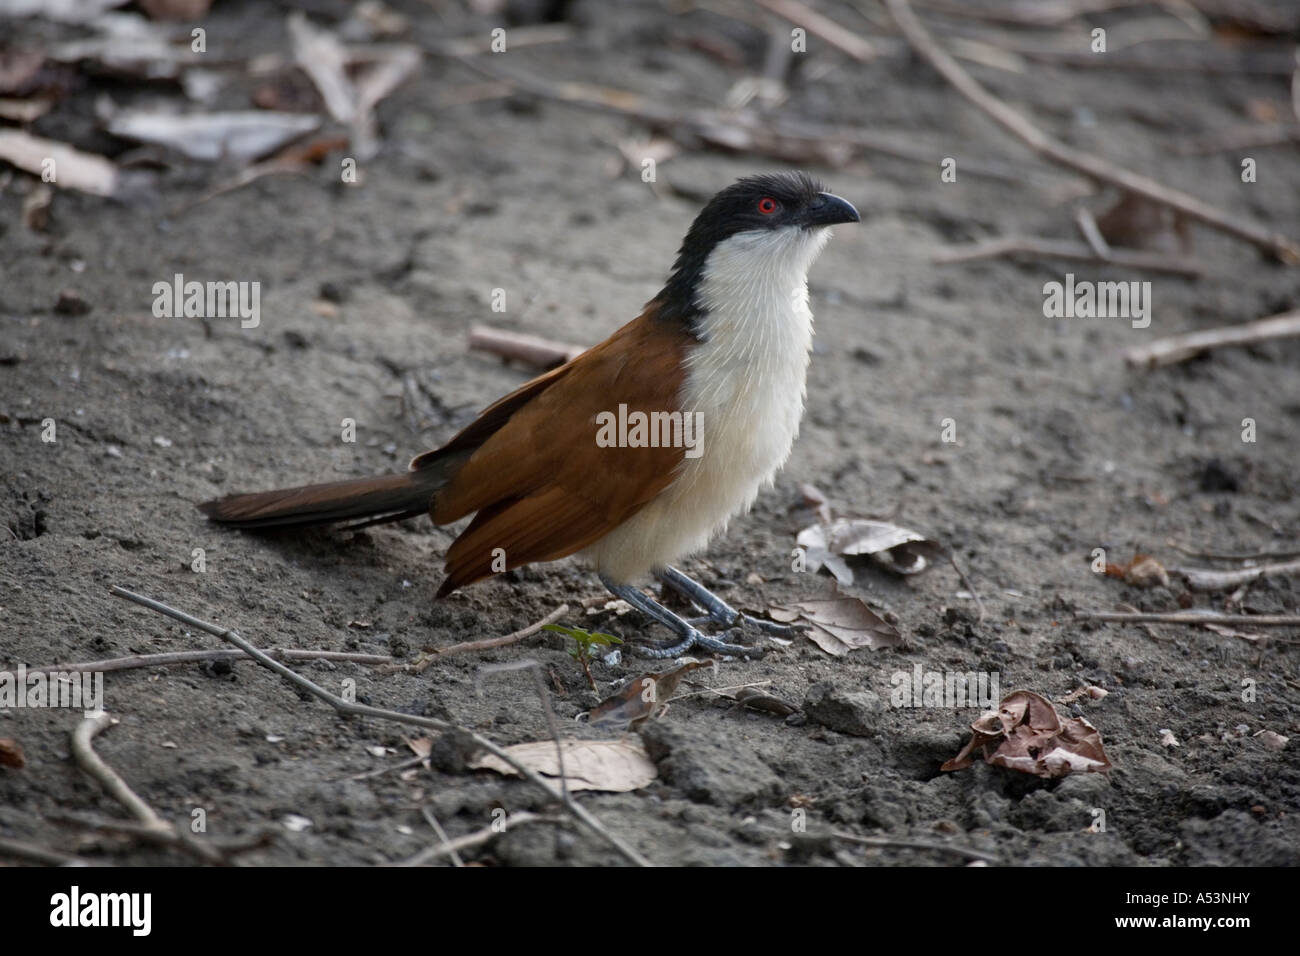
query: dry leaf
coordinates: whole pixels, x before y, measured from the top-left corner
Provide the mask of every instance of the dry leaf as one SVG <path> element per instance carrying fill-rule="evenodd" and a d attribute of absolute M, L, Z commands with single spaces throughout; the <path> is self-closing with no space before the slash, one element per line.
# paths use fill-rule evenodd
<path fill-rule="evenodd" d="M 317 116 L 259 110 L 180 115 L 133 110 L 124 110 L 112 116 L 106 124 L 107 130 L 114 135 L 171 148 L 193 159 L 213 162 L 228 158 L 243 162 L 255 160 L 318 128 L 321 122 Z"/>
<path fill-rule="evenodd" d="M 1114 207 L 1097 217 L 1097 225 L 1104 238 L 1113 245 L 1186 255 L 1193 251 L 1193 243 L 1188 221 L 1184 214 L 1133 193 L 1125 192 Z"/>
<path fill-rule="evenodd" d="M 630 679 L 621 691 L 603 700 L 590 711 L 589 721 L 592 725 L 612 729 L 636 728 L 653 718 L 661 715 L 666 708 L 666 701 L 672 696 L 684 675 L 692 670 L 704 667 L 716 667 L 716 662 L 689 660 L 671 669 Z"/>
<path fill-rule="evenodd" d="M 1153 557 L 1143 554 L 1136 554 L 1126 565 L 1117 565 L 1107 561 L 1104 572 L 1107 576 L 1119 578 L 1134 586 L 1148 588 L 1158 585 L 1168 587 L 1170 583 L 1169 575 L 1164 567 Z"/>
<path fill-rule="evenodd" d="M 799 532 L 796 542 L 804 551 L 807 569 L 814 572 L 825 566 L 843 586 L 853 583 L 853 573 L 843 557 L 866 557 L 885 568 L 899 574 L 908 575 L 924 571 L 933 559 L 941 557 L 946 553 L 943 546 L 914 531 L 887 522 L 864 519 L 840 519 L 811 526 Z"/>
<path fill-rule="evenodd" d="M 1275 750 L 1279 751 L 1285 748 L 1290 738 L 1270 730 L 1263 730 L 1253 736 L 1259 739 L 1264 746 L 1271 750 Z"/>
<path fill-rule="evenodd" d="M 1160 744 L 1167 748 L 1175 748 L 1181 746 L 1171 730 L 1167 729 L 1160 729 Z"/>
<path fill-rule="evenodd" d="M 1 129 L 0 134 L 0 159 L 38 177 L 44 172 L 47 162 L 53 162 L 55 171 L 54 185 L 73 189 L 104 197 L 112 196 L 118 192 L 121 186 L 120 174 L 116 166 L 105 157 L 81 151 L 64 143 L 38 137 L 17 130 Z"/>
<path fill-rule="evenodd" d="M 1057 698 L 1057 702 L 1066 705 L 1073 703 L 1081 698 L 1086 696 L 1091 699 L 1098 700 L 1103 698 L 1110 693 L 1103 688 L 1093 685 L 1089 685 L 1081 687 L 1062 697 Z"/>
<path fill-rule="evenodd" d="M 657 777 L 657 769 L 648 756 L 640 739 L 633 736 L 616 740 L 566 740 L 562 742 L 565 775 L 569 791 L 594 790 L 609 792 L 627 792 L 645 787 Z M 556 745 L 553 739 L 516 745 L 504 749 L 511 757 L 542 775 L 551 778 L 559 777 Z M 487 754 L 469 764 L 472 769 L 487 769 L 506 775 L 517 775 L 517 771 L 495 755 Z"/>
<path fill-rule="evenodd" d="M 14 738 L 0 738 L 0 765 L 17 769 L 25 767 L 25 756 L 21 746 Z"/>
<path fill-rule="evenodd" d="M 769 612 L 772 618 L 781 623 L 803 622 L 809 625 L 806 635 L 823 650 L 832 656 L 841 657 L 856 649 L 865 648 L 875 649 L 897 646 L 902 643 L 902 637 L 896 628 L 878 616 L 860 599 L 852 597 L 839 597 L 830 599 L 820 599 L 773 606 Z"/>
<path fill-rule="evenodd" d="M 959 754 L 941 766 L 943 772 L 964 769 L 973 763 L 971 755 L 979 748 L 987 763 L 1046 778 L 1060 777 L 1073 772 L 1109 771 L 1111 765 L 1104 753 L 1099 732 L 1084 718 L 1062 719 L 1049 701 L 1035 692 L 1019 690 L 1004 697 L 996 711 L 987 712 L 970 725 L 974 735 Z"/>

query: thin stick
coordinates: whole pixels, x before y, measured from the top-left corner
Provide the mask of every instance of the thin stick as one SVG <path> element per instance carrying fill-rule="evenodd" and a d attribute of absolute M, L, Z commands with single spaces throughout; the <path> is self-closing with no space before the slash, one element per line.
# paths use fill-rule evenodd
<path fill-rule="evenodd" d="M 1089 208 L 1083 205 L 1078 205 L 1075 210 L 1075 222 L 1088 245 L 1099 259 L 1109 262 L 1113 257 L 1113 252 L 1109 244 L 1104 237 L 1093 214 Z"/>
<path fill-rule="evenodd" d="M 978 610 L 978 618 L 977 623 L 982 623 L 986 615 L 985 609 L 979 594 L 976 590 L 963 570 L 958 564 L 954 555 L 949 554 L 949 561 L 963 585 L 972 596 Z"/>
<path fill-rule="evenodd" d="M 1185 554 L 1209 560 L 1234 561 L 1244 561 L 1278 559 L 1284 560 L 1300 556 L 1300 550 L 1268 552 L 1238 553 L 1228 553 L 1200 551 L 1187 547 L 1170 539 L 1167 543 L 1172 547 Z"/>
<path fill-rule="evenodd" d="M 584 347 L 548 340 L 540 337 L 497 330 L 485 326 L 477 325 L 471 328 L 468 347 L 472 350 L 486 351 L 508 360 L 515 360 L 543 369 L 551 369 L 568 361 L 585 351 Z"/>
<path fill-rule="evenodd" d="M 445 851 L 451 858 L 455 867 L 460 868 L 466 865 L 454 846 L 450 842 L 446 833 L 427 804 L 421 807 L 422 815 L 434 830 L 441 842 Z"/>
<path fill-rule="evenodd" d="M 238 647 L 262 665 L 344 714 L 372 717 L 442 731 L 457 731 L 464 734 L 478 746 L 503 760 L 552 799 L 560 800 L 572 816 L 611 846 L 627 861 L 638 866 L 650 866 L 649 862 L 633 848 L 611 833 L 591 814 L 571 797 L 566 802 L 563 794 L 532 769 L 523 764 L 505 750 L 483 736 L 445 720 L 408 714 L 348 701 L 329 692 L 274 659 L 248 642 L 232 629 L 224 629 L 194 617 L 160 602 L 113 585 L 112 593 L 218 637 Z"/>
<path fill-rule="evenodd" d="M 1191 611 L 1162 613 L 1146 612 L 1125 613 L 1119 612 L 1074 611 L 1074 618 L 1081 620 L 1093 620 L 1107 622 L 1148 622 L 1201 625 L 1208 624 L 1235 625 L 1246 625 L 1264 627 L 1281 627 L 1300 626 L 1300 615 L 1246 615 Z"/>
<path fill-rule="evenodd" d="M 111 796 L 124 806 L 135 818 L 149 829 L 159 832 L 172 831 L 172 825 L 158 815 L 145 801 L 132 791 L 127 783 L 94 752 L 92 739 L 103 730 L 118 723 L 109 713 L 102 713 L 83 719 L 72 734 L 72 754 L 80 768 L 97 780 Z"/>
<path fill-rule="evenodd" d="M 893 847 L 939 851 L 992 863 L 1002 863 L 1001 858 L 994 854 L 975 849 L 971 847 L 917 839 L 903 839 L 864 837 L 840 831 L 833 831 L 833 835 L 839 839 L 866 846 L 889 848 Z"/>
<path fill-rule="evenodd" d="M 807 6 L 798 0 L 757 0 L 759 5 L 823 40 L 859 62 L 869 62 L 877 56 L 873 44 Z"/>
<path fill-rule="evenodd" d="M 221 648 L 217 649 L 195 650 L 138 655 L 80 663 L 44 665 L 26 669 L 27 674 L 59 672 L 108 672 L 195 662 L 231 660 L 249 657 L 242 650 Z M 398 660 L 390 655 L 383 655 L 316 650 L 274 648 L 266 652 L 274 659 L 290 661 L 306 661 L 321 660 L 370 664 L 389 664 Z"/>
<path fill-rule="evenodd" d="M 1184 576 L 1189 589 L 1197 591 L 1213 591 L 1228 590 L 1254 581 L 1267 575 L 1293 575 L 1300 574 L 1300 560 L 1241 569 L 1227 570 L 1170 567 L 1168 572 Z"/>
<path fill-rule="evenodd" d="M 1193 278 L 1199 277 L 1207 269 L 1204 265 L 1193 260 L 1172 257 L 1153 252 L 1111 248 L 1109 256 L 1103 257 L 1087 244 L 1071 241 L 1028 236 L 1011 236 L 962 244 L 933 255 L 932 261 L 943 265 L 999 257 L 1036 256 L 1064 259 L 1070 261 L 1105 264 L 1140 270 L 1172 274 Z"/>
<path fill-rule="evenodd" d="M 1300 264 L 1300 245 L 1283 235 L 1232 216 L 1187 193 L 1166 186 L 1148 177 L 1134 173 L 1105 159 L 1079 150 L 1049 135 L 986 90 L 950 55 L 937 44 L 913 12 L 907 0 L 884 0 L 897 25 L 913 48 L 937 70 L 958 92 L 1037 153 L 1067 168 L 1168 206 L 1206 225 L 1247 241 L 1290 264 Z"/>
<path fill-rule="evenodd" d="M 1122 355 L 1129 365 L 1151 368 L 1182 362 L 1208 349 L 1254 344 L 1274 339 L 1300 335 L 1300 309 L 1236 325 L 1172 336 L 1126 350 Z"/>
<path fill-rule="evenodd" d="M 567 604 L 562 604 L 542 619 L 506 636 L 459 643 L 442 648 L 436 648 L 429 652 L 430 656 L 413 664 L 403 666 L 406 673 L 421 674 L 436 658 L 452 654 L 473 652 L 506 646 L 523 640 L 539 632 L 546 626 L 560 619 L 569 609 Z"/>
<path fill-rule="evenodd" d="M 100 865 L 89 860 L 69 854 L 21 841 L 0 837 L 0 854 L 29 860 L 51 866 L 87 866 Z"/>
<path fill-rule="evenodd" d="M 488 826 L 474 833 L 443 843 L 434 845 L 395 865 L 406 867 L 422 865 L 449 853 L 453 853 L 483 845 L 497 836 L 507 832 L 513 827 L 536 822 L 544 822 L 559 823 L 559 818 L 552 816 L 523 811 L 507 817 L 504 827 Z"/>

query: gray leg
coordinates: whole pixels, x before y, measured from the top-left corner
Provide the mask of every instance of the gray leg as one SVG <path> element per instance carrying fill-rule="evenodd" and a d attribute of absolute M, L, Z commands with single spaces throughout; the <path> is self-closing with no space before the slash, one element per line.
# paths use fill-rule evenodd
<path fill-rule="evenodd" d="M 666 566 L 656 573 L 664 583 L 700 607 L 708 616 L 698 621 L 710 620 L 724 627 L 736 626 L 743 622 L 751 624 L 767 633 L 783 636 L 795 636 L 803 632 L 803 628 L 759 619 L 738 611 L 689 576 L 674 568 Z M 688 623 L 698 623 L 693 620 Z"/>
<path fill-rule="evenodd" d="M 735 656 L 752 655 L 762 652 L 754 648 L 731 644 L 703 634 L 688 622 L 660 604 L 634 586 L 615 583 L 601 574 L 600 579 L 611 593 L 672 631 L 679 638 L 679 642 L 669 647 L 634 647 L 639 655 L 652 658 L 671 659 L 679 657 L 696 648 L 715 653 Z"/>

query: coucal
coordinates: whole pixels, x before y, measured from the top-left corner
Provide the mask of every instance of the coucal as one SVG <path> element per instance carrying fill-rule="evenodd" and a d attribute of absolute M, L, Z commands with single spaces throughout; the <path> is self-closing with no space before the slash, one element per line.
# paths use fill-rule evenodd
<path fill-rule="evenodd" d="M 676 657 L 692 649 L 738 655 L 755 651 L 704 634 L 695 626 L 710 621 L 729 629 L 744 619 L 774 633 L 789 629 L 741 614 L 671 564 L 700 549 L 736 515 L 747 510 L 789 456 L 801 420 L 813 331 L 805 276 L 835 224 L 861 221 L 854 207 L 801 172 L 743 178 L 714 196 L 691 224 L 664 289 L 634 319 L 603 342 L 495 402 L 443 446 L 416 456 L 405 473 L 231 496 L 199 506 L 212 520 L 241 528 L 303 526 L 363 519 L 364 526 L 428 513 L 439 526 L 475 515 L 447 552 L 439 597 L 504 570 L 578 554 L 592 565 L 609 591 L 676 633 L 674 645 L 640 650 L 650 657 Z M 685 620 L 641 591 L 633 582 L 651 573 L 706 612 L 703 618 Z"/>

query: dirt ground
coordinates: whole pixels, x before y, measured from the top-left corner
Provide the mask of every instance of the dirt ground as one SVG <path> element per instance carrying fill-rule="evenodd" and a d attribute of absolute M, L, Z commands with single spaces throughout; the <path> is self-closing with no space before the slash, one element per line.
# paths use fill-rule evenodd
<path fill-rule="evenodd" d="M 896 617 L 905 645 L 832 659 L 807 640 L 692 675 L 713 687 L 758 683 L 806 710 L 786 721 L 695 692 L 642 731 L 659 779 L 635 792 L 580 797 L 605 825 L 657 864 L 963 865 L 971 856 L 902 846 L 862 847 L 831 833 L 953 844 L 1022 865 L 1293 865 L 1300 861 L 1300 747 L 1271 748 L 1259 733 L 1300 734 L 1300 679 L 1294 627 L 1255 641 L 1194 627 L 1079 622 L 1074 610 L 1226 608 L 1226 595 L 1134 586 L 1091 571 L 1092 552 L 1206 566 L 1172 547 L 1228 553 L 1294 550 L 1300 525 L 1300 344 L 1295 339 L 1217 352 L 1153 372 L 1126 368 L 1119 351 L 1174 333 L 1242 322 L 1300 306 L 1300 273 L 1219 232 L 1192 229 L 1199 280 L 1053 260 L 935 265 L 933 255 L 950 244 L 1021 234 L 1072 238 L 1079 180 L 1034 158 L 906 50 L 878 5 L 818 4 L 845 26 L 880 42 L 880 57 L 860 64 L 811 36 L 776 117 L 886 133 L 934 158 L 920 163 L 861 152 L 838 167 L 801 163 L 862 211 L 861 225 L 839 227 L 809 279 L 818 329 L 801 438 L 774 488 L 685 570 L 747 610 L 830 593 L 831 577 L 791 571 L 794 534 L 812 521 L 800 484 L 823 488 L 838 515 L 887 515 L 950 546 L 983 599 L 985 618 L 946 565 L 906 579 L 863 565 L 845 591 Z M 256 537 L 208 526 L 193 505 L 220 494 L 399 469 L 532 373 L 466 347 L 475 322 L 575 343 L 597 343 L 655 294 L 702 199 L 740 175 L 783 167 L 771 157 L 693 149 L 659 166 L 657 190 L 620 164 L 617 143 L 648 137 L 643 123 L 526 96 L 452 101 L 483 78 L 431 51 L 446 37 L 482 37 L 501 20 L 411 0 L 404 39 L 427 50 L 418 75 L 379 105 L 382 148 L 354 186 L 340 182 L 340 151 L 302 176 L 274 176 L 181 210 L 235 171 L 154 151 L 156 185 L 129 203 L 58 191 L 44 233 L 24 227 L 21 210 L 33 178 L 5 175 L 0 202 L 0 651 L 0 667 L 35 666 L 223 645 L 108 593 L 119 584 L 240 632 L 258 645 L 401 655 L 516 631 L 567 602 L 565 622 L 638 641 L 668 637 L 636 616 L 600 609 L 600 582 L 572 560 L 518 571 L 436 602 L 441 555 L 456 532 L 418 519 L 353 534 Z M 254 664 L 161 666 L 106 674 L 105 706 L 121 723 L 97 738 L 97 750 L 166 818 L 188 821 L 199 808 L 217 839 L 274 834 L 245 864 L 378 864 L 403 860 L 435 842 L 422 806 L 455 838 L 546 802 L 528 783 L 468 769 L 452 742 L 435 744 L 431 768 L 401 774 L 415 730 L 372 719 L 343 719 Z M 1300 233 L 1300 166 L 1291 145 L 1184 155 L 1175 146 L 1292 107 L 1286 75 L 1093 68 L 1024 61 L 1025 73 L 967 63 L 978 80 L 1059 137 L 1293 237 Z M 509 50 L 501 60 L 520 73 L 627 88 L 674 108 L 718 106 L 739 76 L 761 72 L 766 38 L 753 24 L 683 4 L 568 4 L 573 39 Z M 303 675 L 377 705 L 451 719 L 505 745 L 549 737 L 529 671 L 483 674 L 483 665 L 539 660 L 566 736 L 601 736 L 573 718 L 598 700 L 558 634 L 498 650 L 443 658 L 417 676 L 353 663 L 300 663 Z M 983 764 L 945 774 L 979 709 L 891 707 L 892 674 L 925 670 L 994 672 L 1004 692 L 1026 687 L 1053 699 L 1088 684 L 1110 693 L 1068 705 L 1099 728 L 1114 770 L 1047 780 Z M 124 813 L 69 757 L 77 711 L 0 709 L 0 734 L 22 744 L 27 767 L 0 770 L 0 836 L 118 864 L 189 862 L 189 856 L 51 820 L 58 814 L 118 818 Z M 125 105 L 183 101 L 175 86 L 102 78 L 79 83 L 33 131 L 118 158 L 137 147 L 96 129 L 97 97 Z M 1043 284 L 1077 278 L 1151 280 L 1152 322 L 1043 317 Z M 522 825 L 465 854 L 490 865 L 613 864 L 619 856 L 580 829 Z M 261 324 L 153 316 L 154 284 L 173 277 L 261 283 Z M 211 49 L 234 60 L 288 51 L 284 4 L 219 1 L 205 20 Z M 1275 615 L 1300 611 L 1296 579 L 1272 575 L 1250 586 L 1232 608 Z M 78 28 L 29 19 L 4 24 L 2 45 L 39 47 Z M 592 665 L 601 696 L 655 667 L 627 653 Z M 1101 24 L 1118 39 L 1147 7 L 1071 23 L 1069 37 Z M 247 109 L 254 80 L 236 70 L 212 108 Z M 315 1 L 307 9 L 321 26 L 337 26 L 348 6 Z M 919 8 L 945 43 L 960 25 Z M 55 308 L 64 289 L 77 293 L 90 310 Z M 1257 159 L 1258 182 L 1242 183 L 1242 157 Z M 942 158 L 957 159 L 957 182 L 940 182 Z M 965 164 L 997 166 L 1001 178 L 964 172 Z M 356 443 L 341 442 L 342 419 L 356 420 Z M 806 832 L 791 832 L 792 809 L 805 810 Z M 1099 213 L 1114 199 L 1108 192 L 1085 199 Z"/>

